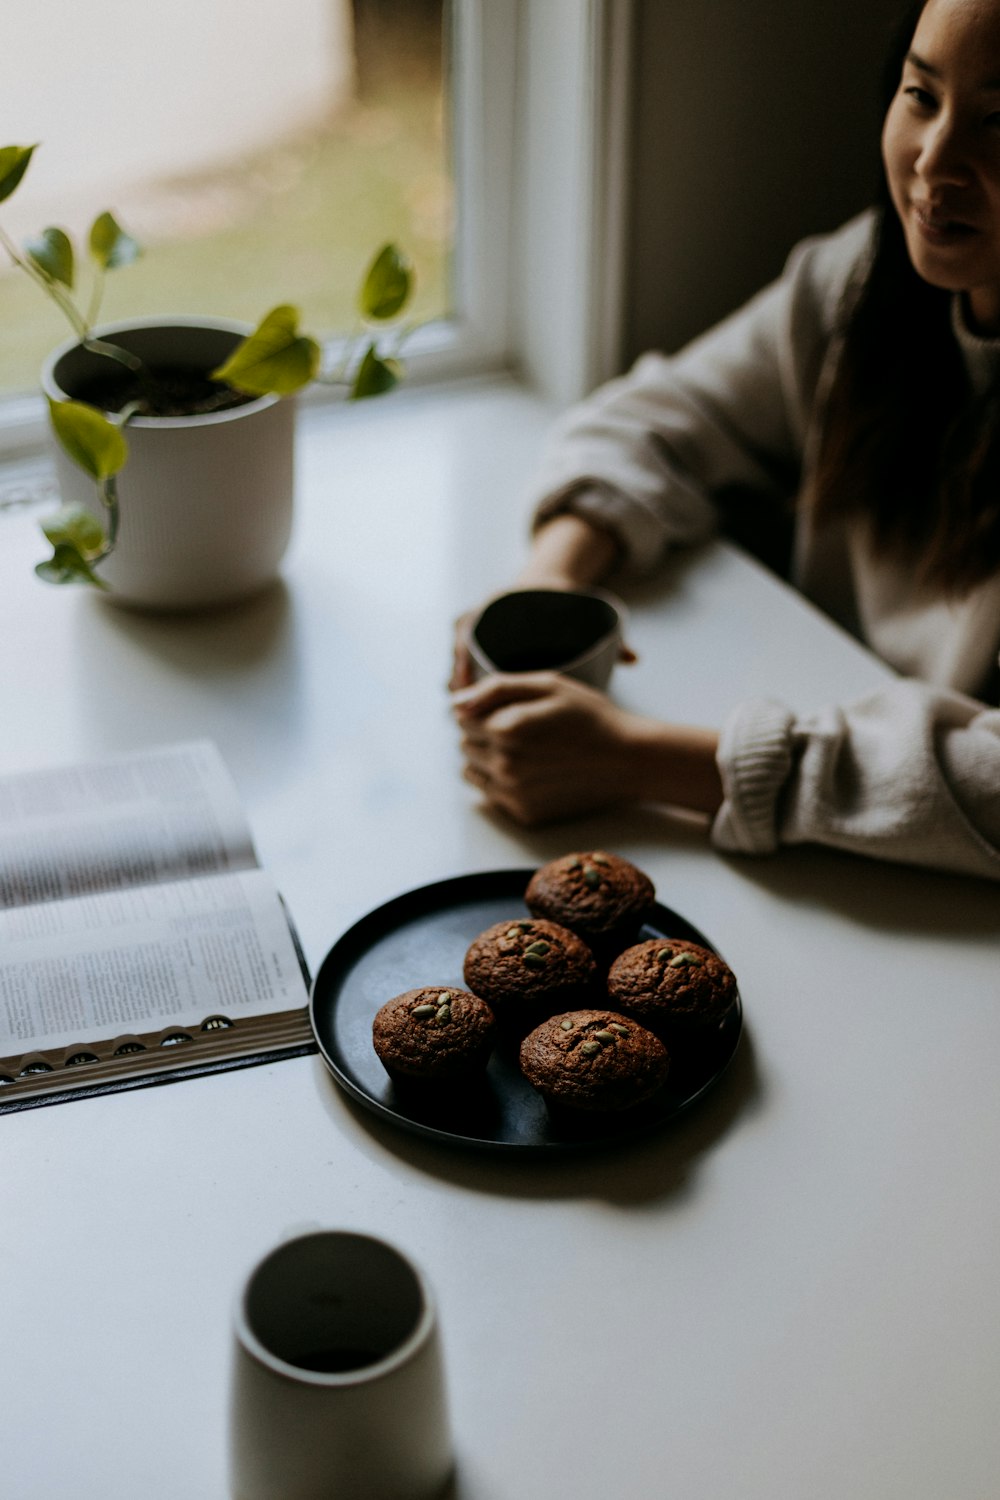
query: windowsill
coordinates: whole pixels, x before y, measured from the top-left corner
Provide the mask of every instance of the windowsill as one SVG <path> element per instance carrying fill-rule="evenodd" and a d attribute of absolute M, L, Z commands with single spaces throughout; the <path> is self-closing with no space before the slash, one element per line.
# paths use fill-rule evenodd
<path fill-rule="evenodd" d="M 405 389 L 432 385 L 444 388 L 482 379 L 503 379 L 506 370 L 502 361 L 477 339 L 476 331 L 451 322 L 439 321 L 413 330 L 401 355 L 406 369 Z M 0 472 L 9 464 L 39 459 L 47 452 L 49 439 L 46 403 L 39 389 L 16 394 L 0 395 Z M 342 391 L 317 381 L 301 393 L 299 400 L 303 408 L 339 406 L 344 402 Z M 333 340 L 324 346 L 324 368 L 335 370 L 348 349 L 346 341 Z"/>
<path fill-rule="evenodd" d="M 511 376 L 483 376 L 435 386 L 407 386 L 386 397 L 355 403 L 316 405 L 303 410 L 299 426 L 297 509 L 304 520 L 292 548 L 313 545 L 328 532 L 332 546 L 348 538 L 352 527 L 360 522 L 365 536 L 380 535 L 388 552 L 402 549 L 414 528 L 420 529 L 420 547 L 434 534 L 434 555 L 451 558 L 462 575 L 462 590 L 471 600 L 503 583 L 520 565 L 528 532 L 531 477 L 557 410 L 554 404 Z"/>
<path fill-rule="evenodd" d="M 296 502 L 298 538 L 323 536 L 327 517 L 333 546 L 344 532 L 343 512 L 371 511 L 385 535 L 403 536 L 415 521 L 438 532 L 441 548 L 456 556 L 488 557 L 490 574 L 467 580 L 470 596 L 497 585 L 516 568 L 522 555 L 527 526 L 529 478 L 557 407 L 511 376 L 493 374 L 425 385 L 409 382 L 389 395 L 359 402 L 312 400 L 302 403 L 298 420 Z M 52 459 L 45 449 L 0 463 L 0 515 L 8 553 L 24 551 L 22 566 L 29 567 L 39 554 L 38 519 L 58 505 Z M 463 545 L 472 532 L 491 532 L 489 547 Z"/>

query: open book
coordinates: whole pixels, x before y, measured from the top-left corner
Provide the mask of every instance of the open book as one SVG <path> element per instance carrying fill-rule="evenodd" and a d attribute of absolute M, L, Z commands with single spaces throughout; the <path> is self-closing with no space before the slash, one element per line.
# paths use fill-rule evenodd
<path fill-rule="evenodd" d="M 306 1008 L 308 978 L 280 897 L 258 861 L 236 789 L 213 743 L 197 741 L 81 765 L 0 778 L 0 1111 L 312 1050 Z"/>

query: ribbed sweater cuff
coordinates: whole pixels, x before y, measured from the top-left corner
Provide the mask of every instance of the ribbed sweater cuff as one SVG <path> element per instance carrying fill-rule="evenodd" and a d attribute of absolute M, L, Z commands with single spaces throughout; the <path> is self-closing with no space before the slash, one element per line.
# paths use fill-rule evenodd
<path fill-rule="evenodd" d="M 723 727 L 717 758 L 724 790 L 724 801 L 713 823 L 711 834 L 713 843 L 723 850 L 756 854 L 772 853 L 778 845 L 777 804 L 792 766 L 791 727 L 794 715 L 783 705 L 767 699 L 740 704 Z"/>

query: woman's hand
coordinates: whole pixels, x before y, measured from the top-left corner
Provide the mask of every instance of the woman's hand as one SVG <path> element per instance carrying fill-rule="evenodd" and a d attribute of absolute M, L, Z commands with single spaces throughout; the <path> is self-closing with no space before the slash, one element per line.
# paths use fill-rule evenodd
<path fill-rule="evenodd" d="M 625 802 L 660 801 L 714 813 L 722 802 L 722 790 L 715 759 L 718 737 L 713 731 L 661 724 L 624 711 L 595 689 L 553 672 L 495 675 L 457 693 L 452 703 L 462 732 L 465 778 L 480 789 L 488 802 L 526 826 L 562 819 Z"/>

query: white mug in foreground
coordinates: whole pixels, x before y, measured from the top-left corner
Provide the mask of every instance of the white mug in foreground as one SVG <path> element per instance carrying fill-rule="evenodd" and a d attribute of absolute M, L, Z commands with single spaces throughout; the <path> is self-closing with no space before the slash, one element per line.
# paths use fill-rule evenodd
<path fill-rule="evenodd" d="M 236 1305 L 230 1424 L 230 1491 L 235 1500 L 431 1500 L 445 1488 L 453 1465 L 439 1332 L 430 1291 L 420 1271 L 396 1249 L 380 1239 L 347 1231 L 320 1231 L 287 1241 L 269 1253 L 252 1272 Z"/>
<path fill-rule="evenodd" d="M 553 670 L 602 690 L 608 685 L 624 636 L 625 605 L 612 594 L 599 589 L 575 590 L 528 588 L 507 592 L 488 602 L 471 626 L 468 648 L 476 680 L 489 673 Z"/>

